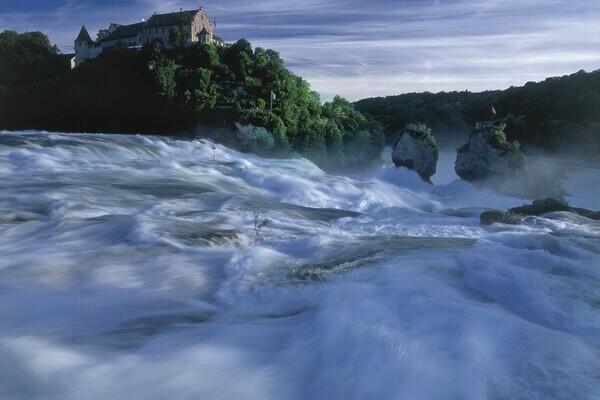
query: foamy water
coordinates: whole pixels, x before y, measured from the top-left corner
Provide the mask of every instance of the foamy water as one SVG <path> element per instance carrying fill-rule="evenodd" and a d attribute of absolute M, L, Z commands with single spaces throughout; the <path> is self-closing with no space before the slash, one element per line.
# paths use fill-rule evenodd
<path fill-rule="evenodd" d="M 388 165 L 362 173 L 360 178 L 328 175 L 307 160 L 267 160 L 218 146 L 214 153 L 207 140 L 181 141 L 156 137 L 0 132 L 0 399 L 600 399 L 600 223 L 558 212 L 521 226 L 480 226 L 479 215 L 486 208 L 505 209 L 528 202 L 471 186 L 452 175 L 452 155 L 443 155 L 433 186 L 421 182 L 414 173 Z M 568 178 L 572 204 L 599 209 L 597 192 L 579 188 L 600 185 L 597 166 L 576 167 Z M 268 218 L 271 223 L 257 230 L 256 223 Z"/>

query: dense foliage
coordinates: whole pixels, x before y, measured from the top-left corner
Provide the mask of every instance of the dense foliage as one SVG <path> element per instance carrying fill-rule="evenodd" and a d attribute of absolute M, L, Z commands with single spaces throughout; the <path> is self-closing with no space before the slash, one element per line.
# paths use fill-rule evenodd
<path fill-rule="evenodd" d="M 46 118 L 45 113 L 39 109 L 40 94 L 50 90 L 49 81 L 69 71 L 69 65 L 66 60 L 50 42 L 46 36 L 38 32 L 30 32 L 21 34 L 11 31 L 5 31 L 0 34 L 0 129 L 13 128 L 19 125 L 17 121 L 26 122 L 34 109 L 36 119 L 42 120 Z"/>
<path fill-rule="evenodd" d="M 411 136 L 418 139 L 425 140 L 435 151 L 437 156 L 439 156 L 439 146 L 430 128 L 428 128 L 426 124 L 419 123 L 417 124 L 408 124 L 405 129 Z"/>
<path fill-rule="evenodd" d="M 502 123 L 494 125 L 493 133 L 487 137 L 490 145 L 496 149 L 506 152 L 513 152 L 519 150 L 520 144 L 518 141 L 514 140 L 510 142 L 507 139 L 505 132 L 506 124 Z"/>
<path fill-rule="evenodd" d="M 509 141 L 508 142 L 505 131 L 506 125 L 505 123 L 484 122 L 486 123 L 477 123 L 475 129 L 472 134 L 481 134 L 489 145 L 495 149 L 499 150 L 504 154 L 513 153 L 520 150 L 520 144 L 517 140 Z M 469 151 L 469 144 L 468 142 L 457 149 L 458 153 L 463 153 Z"/>
<path fill-rule="evenodd" d="M 298 152 L 325 167 L 348 166 L 376 159 L 384 144 L 383 132 L 376 122 L 357 111 L 352 103 L 339 97 L 322 105 L 317 93 L 311 91 L 308 83 L 288 70 L 277 52 L 260 48 L 253 49 L 248 41 L 243 39 L 229 46 L 197 45 L 166 50 L 159 42 L 147 45 L 141 50 L 113 49 L 69 72 L 66 61 L 41 33 L 20 34 L 6 31 L 0 34 L 0 67 L 7 79 L 0 80 L 0 129 L 40 129 L 65 131 L 171 133 L 192 132 L 201 124 L 212 129 L 203 129 L 201 134 L 210 135 L 229 144 L 277 155 Z M 252 127 L 241 142 L 235 132 L 235 122 Z M 255 143 L 246 143 L 252 136 L 261 139 Z M 63 68 L 51 67 L 61 60 Z"/>
<path fill-rule="evenodd" d="M 589 73 L 583 71 L 567 76 L 547 79 L 539 83 L 528 82 L 524 87 L 512 87 L 503 91 L 488 91 L 480 93 L 463 92 L 421 93 L 413 93 L 382 98 L 365 99 L 355 103 L 359 111 L 370 115 L 383 124 L 389 141 L 393 141 L 397 133 L 410 123 L 423 122 L 432 127 L 437 137 L 443 141 L 458 137 L 464 138 L 476 122 L 489 120 L 491 107 L 495 107 L 500 121 L 506 124 L 506 134 L 510 140 L 517 140 L 522 144 L 530 148 L 534 146 L 548 150 L 575 150 L 597 156 L 600 152 L 600 70 Z"/>
<path fill-rule="evenodd" d="M 28 32 L 23 34 L 19 34 L 13 31 L 5 31 L 0 34 L 0 87 L 5 88 L 11 86 L 27 86 L 42 79 L 54 77 L 62 73 L 66 72 L 67 68 L 64 58 L 60 56 L 56 47 L 52 46 L 46 35 L 39 32 Z"/>

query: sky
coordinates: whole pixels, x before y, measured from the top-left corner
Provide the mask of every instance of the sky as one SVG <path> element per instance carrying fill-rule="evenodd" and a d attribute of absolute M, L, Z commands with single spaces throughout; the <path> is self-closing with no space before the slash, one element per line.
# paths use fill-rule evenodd
<path fill-rule="evenodd" d="M 261 1 L 219 0 L 194 1 L 182 0 L 0 0 L 0 30 L 44 31 L 63 52 L 73 52 L 73 41 L 84 22 L 92 35 L 112 22 L 125 23 L 138 22 L 156 12 L 168 12 L 203 7 L 211 18 L 217 18 L 217 34 L 230 43 L 245 37 L 256 47 L 272 48 L 280 52 L 288 67 L 311 83 L 312 88 L 328 100 L 337 93 L 351 100 L 411 92 L 469 90 L 474 92 L 522 85 L 529 81 L 539 81 L 551 76 L 561 76 L 582 70 L 592 71 L 600 68 L 600 0 L 398 0 L 394 1 L 374 0 L 265 0 Z"/>

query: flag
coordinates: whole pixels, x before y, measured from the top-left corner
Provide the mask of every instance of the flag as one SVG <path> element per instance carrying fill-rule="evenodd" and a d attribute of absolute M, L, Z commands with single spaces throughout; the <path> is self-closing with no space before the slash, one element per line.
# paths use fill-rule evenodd
<path fill-rule="evenodd" d="M 491 110 L 491 114 L 494 116 L 498 115 L 497 114 L 495 109 L 493 105 L 492 104 Z"/>
<path fill-rule="evenodd" d="M 217 21 L 216 16 L 214 19 L 213 26 L 216 30 L 217 27 Z"/>
<path fill-rule="evenodd" d="M 276 100 L 276 96 L 274 92 L 271 90 L 271 100 Z"/>

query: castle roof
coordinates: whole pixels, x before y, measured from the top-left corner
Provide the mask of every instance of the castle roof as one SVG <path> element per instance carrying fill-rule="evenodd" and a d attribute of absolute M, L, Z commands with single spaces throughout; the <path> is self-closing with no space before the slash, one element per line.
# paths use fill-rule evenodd
<path fill-rule="evenodd" d="M 89 33 L 86 28 L 85 25 L 83 25 L 79 33 L 79 34 L 75 40 L 75 42 L 82 42 L 93 43 L 93 41 L 90 36 Z"/>
<path fill-rule="evenodd" d="M 144 28 L 167 27 L 165 26 L 183 25 L 190 24 L 193 20 L 199 10 L 193 10 L 189 11 L 183 11 L 175 12 L 164 14 L 156 14 L 151 17 L 145 24 Z"/>
<path fill-rule="evenodd" d="M 128 25 L 118 25 L 114 31 L 100 40 L 100 42 L 110 41 L 115 40 L 127 38 L 137 36 L 141 32 L 144 27 L 145 23 L 141 21 L 140 23 L 136 23 Z"/>

